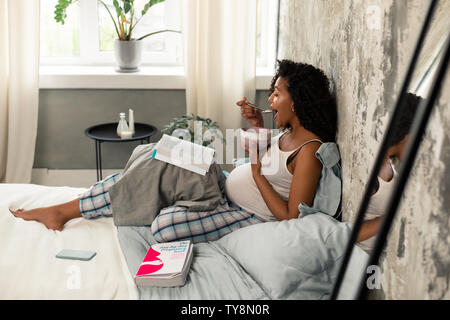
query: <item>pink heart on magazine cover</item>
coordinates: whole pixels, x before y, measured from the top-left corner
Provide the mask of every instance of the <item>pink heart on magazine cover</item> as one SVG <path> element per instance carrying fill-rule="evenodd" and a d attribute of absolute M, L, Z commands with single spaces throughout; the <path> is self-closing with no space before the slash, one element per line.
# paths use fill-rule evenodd
<path fill-rule="evenodd" d="M 160 254 L 161 253 L 157 251 L 150 247 L 144 259 L 142 264 L 139 269 L 136 275 L 136 276 L 140 276 L 150 274 L 155 272 L 161 269 L 164 265 L 164 264 L 161 259 L 157 258 Z"/>

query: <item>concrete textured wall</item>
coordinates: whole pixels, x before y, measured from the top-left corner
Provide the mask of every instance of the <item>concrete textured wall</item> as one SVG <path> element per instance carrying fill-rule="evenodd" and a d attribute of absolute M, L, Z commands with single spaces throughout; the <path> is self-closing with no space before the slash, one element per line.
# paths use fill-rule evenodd
<path fill-rule="evenodd" d="M 280 43 L 279 59 L 285 58 L 312 64 L 324 70 L 332 82 L 339 106 L 339 125 L 338 142 L 341 150 L 343 169 L 343 198 L 344 220 L 349 222 L 354 219 L 389 117 L 389 113 L 396 100 L 429 3 L 425 0 L 400 1 L 396 0 L 281 0 Z M 420 150 L 395 222 L 392 228 L 387 249 L 381 259 L 382 279 L 382 293 L 378 297 L 389 299 L 427 299 L 450 298 L 450 221 L 449 217 L 450 199 L 450 79 L 448 79 L 443 94 L 433 115 Z"/>

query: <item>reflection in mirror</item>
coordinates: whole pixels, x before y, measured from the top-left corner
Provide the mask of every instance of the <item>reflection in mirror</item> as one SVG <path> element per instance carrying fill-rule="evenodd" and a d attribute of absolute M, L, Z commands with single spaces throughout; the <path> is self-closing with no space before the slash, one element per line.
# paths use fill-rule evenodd
<path fill-rule="evenodd" d="M 398 176 L 398 167 L 404 155 L 408 141 L 410 130 L 419 105 L 424 100 L 420 97 L 410 92 L 406 95 L 405 103 L 401 105 L 398 113 L 398 117 L 393 125 L 393 131 L 388 140 L 388 149 L 383 158 L 383 162 L 381 168 L 378 173 L 374 188 L 371 193 L 371 198 L 364 216 L 364 222 L 358 235 L 357 241 L 357 245 L 370 254 L 374 248 L 377 231 L 381 223 L 381 219 L 384 214 L 396 180 Z"/>
<path fill-rule="evenodd" d="M 448 18 L 450 11 L 450 1 L 438 1 L 435 8 L 432 3 L 422 33 L 427 32 L 422 44 L 420 38 L 416 50 L 420 49 L 419 55 L 412 59 L 409 72 L 405 78 L 405 82 L 401 92 L 397 93 L 398 99 L 394 118 L 392 109 L 390 116 L 391 120 L 388 127 L 389 136 L 385 136 L 377 160 L 366 188 L 366 192 L 358 213 L 357 221 L 362 218 L 362 224 L 355 223 L 352 238 L 348 245 L 346 255 L 343 260 L 343 266 L 333 291 L 332 298 L 339 298 L 339 290 L 343 279 L 347 279 L 348 274 L 344 272 L 354 255 L 354 244 L 367 253 L 368 268 L 373 261 L 378 261 L 379 253 L 373 252 L 377 244 L 377 236 L 381 228 L 386 229 L 383 220 L 391 205 L 391 197 L 398 186 L 398 181 L 403 169 L 403 161 L 408 152 L 409 146 L 413 141 L 409 138 L 416 121 L 415 116 L 420 113 L 429 98 L 436 75 L 439 70 L 447 48 L 450 28 L 450 22 Z M 368 278 L 365 267 L 359 286 L 359 292 L 355 292 L 354 298 L 366 298 Z M 387 242 L 385 235 L 379 240 Z M 430 16 L 432 20 L 427 20 Z"/>

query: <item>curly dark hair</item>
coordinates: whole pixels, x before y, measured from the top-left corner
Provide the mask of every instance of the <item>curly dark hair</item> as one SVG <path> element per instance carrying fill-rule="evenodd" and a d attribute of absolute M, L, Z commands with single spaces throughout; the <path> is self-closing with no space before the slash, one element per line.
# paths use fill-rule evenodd
<path fill-rule="evenodd" d="M 283 60 L 277 60 L 278 68 L 276 73 L 272 80 L 270 91 L 272 95 L 275 88 L 275 83 L 279 77 L 285 78 L 287 84 L 289 93 L 294 103 L 294 110 L 302 126 L 320 137 L 323 142 L 335 142 L 337 131 L 337 109 L 335 100 L 330 91 L 329 80 L 323 71 L 311 65 L 303 63 L 297 63 L 287 59 Z"/>
<path fill-rule="evenodd" d="M 398 117 L 396 122 L 394 125 L 392 134 L 389 138 L 388 143 L 388 147 L 394 146 L 403 140 L 405 136 L 409 133 L 418 107 L 423 100 L 423 98 L 412 93 L 407 93 L 403 104 L 399 105 Z"/>

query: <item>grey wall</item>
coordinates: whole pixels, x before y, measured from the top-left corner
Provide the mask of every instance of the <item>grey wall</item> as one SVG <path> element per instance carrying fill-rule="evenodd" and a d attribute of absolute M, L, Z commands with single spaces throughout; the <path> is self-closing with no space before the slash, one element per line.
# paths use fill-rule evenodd
<path fill-rule="evenodd" d="M 402 1 L 394 0 L 337 0 L 333 1 L 319 0 L 281 0 L 281 23 L 280 58 L 287 58 L 313 64 L 324 70 L 333 82 L 339 109 L 339 127 L 338 142 L 341 150 L 343 169 L 343 198 L 344 220 L 350 221 L 354 219 L 380 143 L 388 120 L 388 114 L 396 98 L 412 53 L 429 1 L 425 0 Z M 448 146 L 450 141 L 450 78 L 444 88 L 445 94 L 441 98 L 430 123 L 394 225 L 391 232 L 387 249 L 381 260 L 382 274 L 382 296 L 388 299 L 423 299 L 450 298 L 450 221 L 449 217 L 450 197 L 450 151 Z M 376 27 L 370 23 L 370 5 L 380 8 L 380 25 Z"/>
<path fill-rule="evenodd" d="M 54 90 L 47 89 L 40 90 L 39 103 L 38 130 L 37 136 L 34 168 L 65 169 L 95 169 L 95 142 L 84 134 L 85 129 L 96 124 L 110 122 L 118 122 L 119 112 L 126 112 L 128 119 L 128 109 L 132 108 L 135 113 L 135 121 L 151 124 L 158 128 L 158 134 L 151 138 L 151 142 L 157 141 L 161 135 L 160 130 L 174 118 L 186 113 L 185 90 L 91 90 L 74 89 Z M 102 146 L 102 163 L 104 169 L 119 169 L 124 167 L 133 150 L 140 142 L 118 143 L 112 143 L 104 142 Z M 256 100 L 259 105 L 267 107 L 267 97 L 268 91 L 257 91 Z M 271 122 L 266 122 L 267 126 L 271 128 Z"/>
<path fill-rule="evenodd" d="M 152 124 L 160 130 L 171 118 L 184 114 L 185 108 L 185 93 L 181 90 L 45 90 L 40 90 L 38 128 L 34 168 L 64 169 L 80 169 L 95 168 L 95 146 L 93 141 L 84 134 L 84 130 L 90 126 L 101 123 L 110 122 L 118 122 L 119 112 L 126 112 L 128 119 L 128 110 L 131 106 L 135 113 L 135 121 Z M 102 146 L 103 168 L 123 168 L 133 149 L 140 142 L 126 143 L 105 143 Z M 155 141 L 161 134 L 159 134 L 150 140 Z"/>

